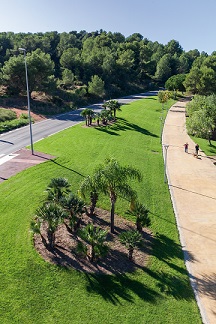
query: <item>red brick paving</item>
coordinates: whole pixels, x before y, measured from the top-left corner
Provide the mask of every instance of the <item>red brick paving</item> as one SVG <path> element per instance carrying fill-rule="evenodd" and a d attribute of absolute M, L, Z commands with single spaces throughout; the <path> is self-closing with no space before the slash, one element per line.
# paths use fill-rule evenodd
<path fill-rule="evenodd" d="M 46 161 L 54 158 L 54 156 L 39 152 L 34 152 L 34 155 L 31 154 L 31 150 L 26 149 L 22 149 L 13 153 L 18 155 L 6 162 L 1 165 L 0 166 L 0 183 L 6 180 L 17 173 L 26 169 L 34 165 L 42 163 Z"/>

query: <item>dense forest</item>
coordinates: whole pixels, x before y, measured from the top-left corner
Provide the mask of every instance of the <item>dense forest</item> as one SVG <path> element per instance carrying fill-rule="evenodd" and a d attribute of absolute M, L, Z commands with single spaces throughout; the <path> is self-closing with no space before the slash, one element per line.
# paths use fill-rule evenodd
<path fill-rule="evenodd" d="M 68 101 L 72 107 L 75 102 L 84 103 L 95 100 L 115 97 L 149 89 L 156 89 L 160 86 L 165 86 L 171 90 L 189 91 L 194 94 L 211 94 L 216 92 L 216 51 L 209 55 L 204 52 L 200 53 L 196 48 L 185 52 L 177 40 L 171 40 L 165 45 L 149 40 L 137 32 L 126 38 L 122 33 L 112 33 L 101 30 L 96 32 L 76 31 L 59 33 L 55 31 L 43 33 L 22 33 L 4 32 L 0 33 L 0 83 L 4 93 L 11 96 L 23 94 L 26 88 L 23 52 L 18 48 L 24 48 L 27 54 L 26 58 L 28 66 L 29 88 L 31 95 L 33 91 L 40 91 L 52 95 L 52 100 L 59 105 Z"/>

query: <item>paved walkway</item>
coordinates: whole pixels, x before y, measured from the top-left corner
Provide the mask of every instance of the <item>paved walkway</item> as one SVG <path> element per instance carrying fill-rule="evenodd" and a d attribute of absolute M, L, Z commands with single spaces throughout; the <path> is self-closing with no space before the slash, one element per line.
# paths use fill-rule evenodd
<path fill-rule="evenodd" d="M 162 139 L 163 144 L 168 144 L 167 155 L 167 172 L 168 182 L 180 235 L 181 242 L 184 252 L 186 264 L 202 317 L 203 323 L 216 324 L 216 167 L 214 158 L 209 159 L 201 150 L 198 159 L 193 155 L 195 144 L 186 133 L 185 120 L 185 102 L 177 102 L 169 111 L 165 121 Z M 188 154 L 184 152 L 184 143 L 189 142 L 189 149 Z"/>

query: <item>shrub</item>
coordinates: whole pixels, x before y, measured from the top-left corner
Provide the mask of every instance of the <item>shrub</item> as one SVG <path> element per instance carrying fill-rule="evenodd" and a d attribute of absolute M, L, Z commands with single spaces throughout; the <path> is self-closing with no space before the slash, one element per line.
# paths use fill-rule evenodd
<path fill-rule="evenodd" d="M 0 108 L 0 122 L 3 122 L 13 120 L 17 118 L 17 116 L 15 112 L 11 110 L 3 108 Z"/>

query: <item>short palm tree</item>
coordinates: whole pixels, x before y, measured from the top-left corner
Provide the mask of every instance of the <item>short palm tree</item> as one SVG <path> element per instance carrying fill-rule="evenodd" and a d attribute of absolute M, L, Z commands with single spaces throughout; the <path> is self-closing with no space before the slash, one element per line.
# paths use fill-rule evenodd
<path fill-rule="evenodd" d="M 104 164 L 99 166 L 96 171 L 101 191 L 108 195 L 109 195 L 111 206 L 111 233 L 114 233 L 114 218 L 116 199 L 120 196 L 126 199 L 131 199 L 136 197 L 136 193 L 128 183 L 128 179 L 136 179 L 141 182 L 142 177 L 140 171 L 132 167 L 128 166 L 122 166 L 113 158 L 110 159 L 106 159 Z"/>
<path fill-rule="evenodd" d="M 133 208 L 129 211 L 129 215 L 130 214 L 136 217 L 136 223 L 137 229 L 141 234 L 142 230 L 142 227 L 146 226 L 150 226 L 151 222 L 150 218 L 149 217 L 149 211 L 146 206 L 137 201 L 136 201 L 133 206 Z"/>
<path fill-rule="evenodd" d="M 114 121 L 116 118 L 116 111 L 119 110 L 120 110 L 120 106 L 121 106 L 119 102 L 116 100 L 109 100 L 106 105 L 106 107 L 108 107 L 111 112 L 112 114 L 113 112 Z"/>
<path fill-rule="evenodd" d="M 82 239 L 88 243 L 90 248 L 88 249 L 85 244 L 84 244 L 80 241 L 78 246 L 78 250 L 80 251 L 84 251 L 87 255 L 89 258 L 91 262 L 93 262 L 100 257 L 106 255 L 107 251 L 108 253 L 108 248 L 106 244 L 105 243 L 107 235 L 107 231 L 101 229 L 101 228 L 93 226 L 93 225 L 94 224 L 90 223 L 89 224 L 79 231 L 79 234 Z"/>
<path fill-rule="evenodd" d="M 95 209 L 99 196 L 99 182 L 98 175 L 96 172 L 93 176 L 89 176 L 89 174 L 81 183 L 79 192 L 84 199 L 86 199 L 87 195 L 89 196 L 91 204 L 90 205 L 90 216 L 92 217 L 94 214 Z"/>
<path fill-rule="evenodd" d="M 84 210 L 84 201 L 83 201 L 75 195 L 72 193 L 71 193 L 67 196 L 65 196 L 60 199 L 60 203 L 61 205 L 68 213 L 66 217 L 69 221 L 70 230 L 76 230 L 79 228 L 81 221 L 81 216 Z"/>
<path fill-rule="evenodd" d="M 85 118 L 86 124 L 86 126 L 88 126 L 92 124 L 92 120 L 94 116 L 94 114 L 95 114 L 93 110 L 89 108 L 85 108 L 83 111 L 82 109 L 81 116 Z"/>
<path fill-rule="evenodd" d="M 65 212 L 60 206 L 55 203 L 51 202 L 52 203 L 45 203 L 42 207 L 38 208 L 36 212 L 35 225 L 35 232 L 40 232 L 40 227 L 43 222 L 47 222 L 47 237 L 49 244 L 50 249 L 53 249 L 55 245 L 55 233 L 59 224 L 62 223 L 65 217 Z M 32 227 L 33 229 L 33 225 L 32 223 Z"/>
<path fill-rule="evenodd" d="M 80 114 L 81 116 L 85 118 L 86 126 L 88 126 L 88 112 L 87 108 L 83 110 L 82 110 Z"/>
<path fill-rule="evenodd" d="M 137 231 L 133 230 L 129 230 L 129 231 L 124 232 L 120 234 L 119 238 L 121 243 L 125 245 L 127 247 L 128 251 L 128 256 L 129 260 L 132 260 L 133 256 L 134 248 L 140 244 L 142 238 L 141 234 Z"/>
<path fill-rule="evenodd" d="M 103 125 L 107 125 L 108 121 L 111 119 L 110 112 L 111 111 L 103 109 L 100 113 L 100 118 L 102 121 L 102 123 Z"/>
<path fill-rule="evenodd" d="M 62 197 L 70 192 L 70 185 L 67 179 L 59 177 L 60 178 L 53 178 L 49 184 L 46 190 L 48 193 L 47 201 L 52 201 L 59 202 L 59 201 Z"/>

